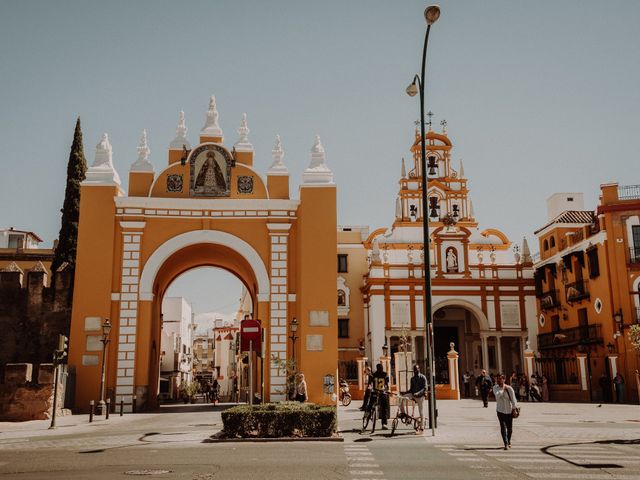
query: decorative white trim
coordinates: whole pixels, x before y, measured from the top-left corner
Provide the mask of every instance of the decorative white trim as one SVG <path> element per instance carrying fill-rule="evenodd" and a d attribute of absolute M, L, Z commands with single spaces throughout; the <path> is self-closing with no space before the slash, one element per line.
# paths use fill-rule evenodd
<path fill-rule="evenodd" d="M 225 232 L 213 230 L 197 230 L 178 235 L 166 241 L 154 251 L 145 264 L 140 279 L 140 295 L 153 295 L 153 283 L 162 264 L 172 255 L 179 250 L 188 246 L 203 243 L 209 243 L 225 246 L 237 252 L 248 262 L 256 276 L 258 288 L 258 296 L 270 292 L 270 282 L 264 262 L 252 246 L 240 238 Z"/>
<path fill-rule="evenodd" d="M 288 301 L 291 302 L 296 302 L 296 294 L 288 294 Z"/>
<path fill-rule="evenodd" d="M 267 223 L 267 227 L 270 232 L 273 231 L 289 231 L 292 225 L 293 224 L 272 223 Z"/>
<path fill-rule="evenodd" d="M 217 199 L 173 198 L 149 197 L 116 197 L 115 202 L 117 208 L 132 208 L 177 210 L 181 209 L 186 210 L 207 210 L 220 211 L 239 210 L 250 211 L 265 210 L 282 211 L 297 210 L 300 204 L 300 200 L 276 199 Z"/>
<path fill-rule="evenodd" d="M 111 293 L 111 300 L 114 301 L 119 301 L 120 299 L 120 293 Z"/>
<path fill-rule="evenodd" d="M 121 220 L 120 225 L 124 230 L 125 228 L 132 229 L 144 229 L 146 222 L 136 222 L 126 221 L 122 221 Z M 128 234 L 134 233 L 132 232 L 125 232 Z"/>

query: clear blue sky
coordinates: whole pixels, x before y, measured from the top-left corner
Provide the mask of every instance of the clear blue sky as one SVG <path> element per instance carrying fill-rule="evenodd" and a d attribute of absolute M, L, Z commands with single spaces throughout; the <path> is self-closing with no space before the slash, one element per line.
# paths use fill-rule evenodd
<path fill-rule="evenodd" d="M 275 133 L 281 134 L 295 193 L 316 133 L 321 135 L 338 187 L 339 223 L 381 227 L 392 223 L 401 156 L 407 157 L 419 104 L 403 92 L 419 66 L 425 26 L 422 1 L 182 1 L 49 1 L 3 0 L 0 4 L 0 156 L 3 168 L 0 225 L 35 230 L 49 246 L 58 233 L 69 149 L 76 115 L 82 118 L 86 157 L 91 164 L 101 134 L 108 131 L 114 151 L 114 162 L 125 184 L 142 128 L 147 128 L 156 172 L 166 164 L 166 147 L 174 136 L 178 110 L 185 109 L 192 144 L 203 124 L 209 95 L 216 94 L 227 145 L 236 141 L 241 112 L 247 112 L 258 171 L 267 172 Z M 454 145 L 453 158 L 463 158 L 480 227 L 501 229 L 516 241 L 546 221 L 545 199 L 556 191 L 584 191 L 589 209 L 595 206 L 599 184 L 612 181 L 628 184 L 640 183 L 638 164 L 640 93 L 640 1 L 442 1 L 442 16 L 432 30 L 428 63 L 428 102 L 437 122 L 446 117 Z"/>

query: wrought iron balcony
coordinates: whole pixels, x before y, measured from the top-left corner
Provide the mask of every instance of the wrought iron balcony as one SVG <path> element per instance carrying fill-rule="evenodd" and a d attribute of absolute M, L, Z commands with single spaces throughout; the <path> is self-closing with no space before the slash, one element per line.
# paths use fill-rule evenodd
<path fill-rule="evenodd" d="M 629 263 L 632 264 L 640 264 L 640 247 L 630 247 L 629 249 L 630 253 L 629 258 Z"/>
<path fill-rule="evenodd" d="M 625 186 L 618 186 L 618 198 L 621 200 L 629 200 L 640 199 L 640 185 L 629 185 Z"/>
<path fill-rule="evenodd" d="M 558 289 L 546 291 L 542 293 L 539 298 L 540 304 L 540 308 L 546 311 L 560 306 L 559 298 L 558 293 Z"/>
<path fill-rule="evenodd" d="M 567 302 L 572 302 L 581 300 L 587 298 L 589 298 L 588 283 L 586 280 L 580 280 L 575 282 L 566 284 L 565 289 L 565 293 Z"/>
<path fill-rule="evenodd" d="M 538 335 L 538 347 L 540 350 L 567 347 L 581 344 L 586 345 L 586 344 L 603 343 L 601 331 L 601 325 L 597 324 L 589 325 L 560 330 L 555 332 L 546 333 Z"/>

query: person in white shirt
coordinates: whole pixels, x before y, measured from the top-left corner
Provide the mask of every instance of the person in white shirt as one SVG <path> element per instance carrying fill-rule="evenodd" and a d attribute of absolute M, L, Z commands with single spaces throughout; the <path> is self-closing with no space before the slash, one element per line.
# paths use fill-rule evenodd
<path fill-rule="evenodd" d="M 511 447 L 512 425 L 513 421 L 512 410 L 518 407 L 515 395 L 513 388 L 505 383 L 505 378 L 503 374 L 496 375 L 496 385 L 493 386 L 493 391 L 496 401 L 496 405 L 497 415 L 499 420 L 502 438 L 504 443 L 504 449 L 506 450 Z"/>

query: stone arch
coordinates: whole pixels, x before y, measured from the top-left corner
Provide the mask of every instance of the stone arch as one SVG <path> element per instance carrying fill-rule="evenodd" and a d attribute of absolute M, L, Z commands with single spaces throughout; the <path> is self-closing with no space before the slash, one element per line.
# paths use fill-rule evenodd
<path fill-rule="evenodd" d="M 478 322 L 481 331 L 486 331 L 490 330 L 489 322 L 486 316 L 478 306 L 466 300 L 453 298 L 449 299 L 443 300 L 433 306 L 432 312 L 435 312 L 442 308 L 449 307 L 460 307 L 468 310 L 473 313 Z"/>
<path fill-rule="evenodd" d="M 153 300 L 154 282 L 157 274 L 164 262 L 181 249 L 198 244 L 212 244 L 221 245 L 235 251 L 244 258 L 253 270 L 256 278 L 258 288 L 257 295 L 259 301 L 269 301 L 270 283 L 266 267 L 262 259 L 255 249 L 245 241 L 234 235 L 225 232 L 213 230 L 197 230 L 181 234 L 167 240 L 154 251 L 145 264 L 140 278 L 139 291 L 141 300 Z"/>
<path fill-rule="evenodd" d="M 632 290 L 634 298 L 635 307 L 640 310 L 640 276 L 638 276 L 634 281 L 633 283 Z"/>

